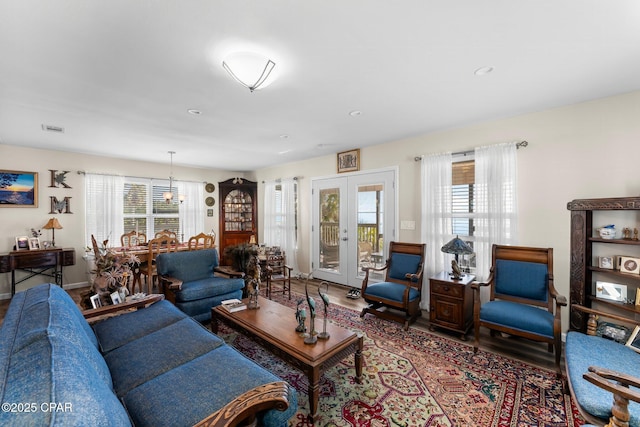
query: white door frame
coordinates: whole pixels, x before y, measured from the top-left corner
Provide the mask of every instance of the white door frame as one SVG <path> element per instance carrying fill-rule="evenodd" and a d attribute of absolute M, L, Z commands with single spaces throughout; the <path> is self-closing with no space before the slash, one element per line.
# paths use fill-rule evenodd
<path fill-rule="evenodd" d="M 358 270 L 357 249 L 357 206 L 353 205 L 357 195 L 358 186 L 368 183 L 380 183 L 381 179 L 385 185 L 385 193 L 384 200 L 385 204 L 384 231 L 384 248 L 383 253 L 387 254 L 389 241 L 395 240 L 398 235 L 398 167 L 387 168 L 320 177 L 311 178 L 312 197 L 310 253 L 313 276 L 319 279 L 354 287 L 360 287 L 363 277 Z M 341 198 L 340 225 L 341 223 L 340 238 L 339 264 L 342 268 L 338 271 L 320 270 L 319 237 L 319 195 L 317 190 L 323 188 L 340 188 Z"/>

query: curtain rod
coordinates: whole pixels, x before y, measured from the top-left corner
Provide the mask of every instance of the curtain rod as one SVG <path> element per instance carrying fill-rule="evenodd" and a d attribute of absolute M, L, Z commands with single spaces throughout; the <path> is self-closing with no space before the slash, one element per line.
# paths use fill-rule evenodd
<path fill-rule="evenodd" d="M 143 179 L 167 180 L 163 178 L 158 178 L 146 177 L 126 175 L 122 175 L 103 173 L 85 172 L 87 171 L 78 170 L 77 173 L 79 175 L 85 175 L 88 173 L 93 175 L 106 176 L 118 176 L 127 178 L 142 179 Z M 179 180 L 174 179 L 174 181 L 179 182 L 185 182 L 200 183 L 201 181 Z M 206 181 L 202 181 L 202 183 L 206 184 L 208 182 Z"/>
<path fill-rule="evenodd" d="M 528 146 L 528 141 L 524 140 L 515 144 L 517 149 L 523 148 Z M 468 151 L 456 152 L 455 152 L 451 154 L 455 156 L 458 155 L 466 155 L 474 153 L 475 150 L 466 150 Z M 425 155 L 421 155 L 419 156 L 414 157 L 414 161 L 421 161 Z"/>
<path fill-rule="evenodd" d="M 281 182 L 283 178 L 278 178 L 274 180 L 274 182 L 279 183 Z M 292 179 L 295 181 L 296 181 L 300 178 L 296 176 L 295 175 Z M 263 184 L 267 182 L 267 181 L 262 180 L 264 181 L 262 181 Z"/>

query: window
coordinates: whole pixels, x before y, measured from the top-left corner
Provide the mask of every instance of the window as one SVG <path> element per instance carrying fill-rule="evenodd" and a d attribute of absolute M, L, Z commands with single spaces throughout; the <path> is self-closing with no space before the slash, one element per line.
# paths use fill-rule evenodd
<path fill-rule="evenodd" d="M 474 247 L 474 243 L 473 239 L 475 228 L 474 224 L 475 206 L 474 192 L 475 182 L 475 163 L 473 159 L 467 160 L 452 163 L 452 233 L 461 237 L 469 246 Z M 475 268 L 475 254 L 461 257 L 460 261 L 460 265 L 464 270 L 468 272 Z"/>
<path fill-rule="evenodd" d="M 452 219 L 453 229 L 451 233 L 462 236 L 473 236 L 474 232 L 473 216 L 471 214 L 475 213 L 474 206 L 474 195 L 475 169 L 474 160 L 466 160 L 452 163 Z"/>
<path fill-rule="evenodd" d="M 168 181 L 160 180 L 137 179 L 125 178 L 123 201 L 124 233 L 135 230 L 146 234 L 150 240 L 158 232 L 166 229 L 180 233 L 179 213 L 178 189 L 175 185 L 171 190 L 174 195 L 172 203 L 167 203 L 163 197 L 163 193 L 170 191 Z"/>

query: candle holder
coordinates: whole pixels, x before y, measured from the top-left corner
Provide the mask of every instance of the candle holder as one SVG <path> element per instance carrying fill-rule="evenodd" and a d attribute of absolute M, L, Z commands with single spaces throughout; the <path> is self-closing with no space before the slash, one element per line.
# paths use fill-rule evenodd
<path fill-rule="evenodd" d="M 330 304 L 328 295 L 328 291 L 329 285 L 327 281 L 322 281 L 318 290 L 318 292 L 324 305 L 324 310 L 323 331 L 317 335 L 319 339 L 330 339 L 330 334 L 326 331 L 327 324 L 328 312 L 328 308 Z M 324 285 L 326 290 L 325 292 L 321 292 L 321 289 Z"/>

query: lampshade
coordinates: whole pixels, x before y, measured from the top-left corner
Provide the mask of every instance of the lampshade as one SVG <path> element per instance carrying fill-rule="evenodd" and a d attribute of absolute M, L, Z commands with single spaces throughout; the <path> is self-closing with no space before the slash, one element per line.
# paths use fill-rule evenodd
<path fill-rule="evenodd" d="M 41 228 L 46 229 L 51 229 L 52 231 L 52 239 L 51 243 L 52 247 L 55 247 L 55 230 L 57 229 L 61 229 L 63 228 L 57 219 L 57 218 L 54 217 L 49 219 L 47 223 Z"/>
<path fill-rule="evenodd" d="M 259 54 L 251 52 L 238 52 L 227 56 L 223 61 L 222 66 L 231 76 L 241 84 L 246 87 L 252 92 L 265 87 L 272 83 L 276 79 L 271 74 L 276 64 L 268 58 Z"/>
<path fill-rule="evenodd" d="M 442 252 L 451 254 L 455 254 L 457 259 L 457 255 L 466 254 L 471 254 L 475 251 L 466 243 L 457 236 L 456 237 L 444 245 L 441 249 Z"/>
<path fill-rule="evenodd" d="M 45 229 L 63 229 L 63 228 L 57 219 L 56 217 L 49 219 L 47 223 L 41 228 Z"/>

